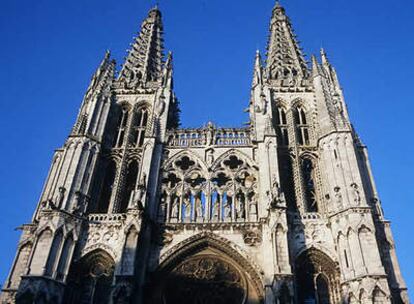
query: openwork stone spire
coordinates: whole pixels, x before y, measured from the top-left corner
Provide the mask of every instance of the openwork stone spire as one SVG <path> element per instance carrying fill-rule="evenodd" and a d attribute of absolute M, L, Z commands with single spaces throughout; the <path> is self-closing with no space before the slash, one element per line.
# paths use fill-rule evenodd
<path fill-rule="evenodd" d="M 129 52 L 119 77 L 119 81 L 129 88 L 145 87 L 148 82 L 155 82 L 161 80 L 163 60 L 163 28 L 161 16 L 161 13 L 156 6 L 155 8 L 151 9 L 147 17 L 143 22 L 141 26 L 141 30 L 138 36 L 135 40 Z"/>
<path fill-rule="evenodd" d="M 278 1 L 273 10 L 270 26 L 270 35 L 268 44 L 267 63 L 267 76 L 269 80 L 285 80 L 285 83 L 292 85 L 305 78 L 307 78 L 308 74 L 307 65 L 298 42 L 295 37 L 289 18 L 285 15 L 285 10 Z"/>

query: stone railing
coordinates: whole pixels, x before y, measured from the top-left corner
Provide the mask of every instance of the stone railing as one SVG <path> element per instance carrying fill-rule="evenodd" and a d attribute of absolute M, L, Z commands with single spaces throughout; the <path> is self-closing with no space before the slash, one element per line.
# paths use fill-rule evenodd
<path fill-rule="evenodd" d="M 315 212 L 312 212 L 308 213 L 300 214 L 296 213 L 294 214 L 294 218 L 296 221 L 309 220 L 318 220 L 322 218 L 321 215 L 321 214 Z"/>
<path fill-rule="evenodd" d="M 126 216 L 125 214 L 89 214 L 88 216 L 88 220 L 91 222 L 118 222 L 123 220 L 127 217 Z"/>
<path fill-rule="evenodd" d="M 169 131 L 167 132 L 166 137 L 167 146 L 172 147 L 192 147 L 215 146 L 247 146 L 251 145 L 250 130 L 246 128 L 216 128 L 210 124 L 204 128 L 196 129 L 180 129 Z"/>

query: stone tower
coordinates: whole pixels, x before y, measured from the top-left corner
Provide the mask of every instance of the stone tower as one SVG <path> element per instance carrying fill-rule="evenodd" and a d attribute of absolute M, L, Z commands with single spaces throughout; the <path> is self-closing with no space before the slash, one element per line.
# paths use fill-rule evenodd
<path fill-rule="evenodd" d="M 108 52 L 93 77 L 84 98 L 75 124 L 63 147 L 55 152 L 49 174 L 31 223 L 23 225 L 15 259 L 1 295 L 1 303 L 232 303 L 236 304 L 271 303 L 409 303 L 406 286 L 400 272 L 389 222 L 384 218 L 368 160 L 367 151 L 351 125 L 337 75 L 322 49 L 321 62 L 313 55 L 310 68 L 304 58 L 284 9 L 277 3 L 273 9 L 266 61 L 256 52 L 249 105 L 250 125 L 244 128 L 220 128 L 209 122 L 197 129 L 179 129 L 179 106 L 173 90 L 173 69 L 171 53 L 164 57 L 162 19 L 158 7 L 149 11 L 118 75 Z"/>

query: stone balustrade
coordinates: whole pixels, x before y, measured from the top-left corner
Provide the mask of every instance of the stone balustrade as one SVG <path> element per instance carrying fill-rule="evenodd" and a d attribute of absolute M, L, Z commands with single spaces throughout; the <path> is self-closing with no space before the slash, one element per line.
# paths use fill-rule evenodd
<path fill-rule="evenodd" d="M 126 219 L 126 215 L 124 214 L 89 214 L 88 216 L 88 220 L 91 222 L 118 222 Z"/>
<path fill-rule="evenodd" d="M 193 147 L 216 146 L 247 146 L 251 145 L 250 130 L 246 128 L 216 128 L 209 124 L 207 127 L 198 129 L 179 129 L 167 132 L 167 146 L 172 147 Z"/>

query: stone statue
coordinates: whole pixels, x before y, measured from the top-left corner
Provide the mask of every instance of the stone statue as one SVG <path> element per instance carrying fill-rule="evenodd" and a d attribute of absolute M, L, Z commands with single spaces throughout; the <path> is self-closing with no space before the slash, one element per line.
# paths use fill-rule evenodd
<path fill-rule="evenodd" d="M 339 188 L 338 186 L 334 188 L 336 201 L 338 206 L 338 208 L 343 208 L 343 199 L 342 195 L 340 191 L 340 186 Z"/>
<path fill-rule="evenodd" d="M 353 189 L 353 199 L 356 206 L 359 206 L 361 202 L 361 198 L 360 193 L 358 189 L 358 185 L 356 183 L 352 183 L 354 184 L 351 184 L 351 188 Z"/>
<path fill-rule="evenodd" d="M 209 122 L 207 126 L 206 137 L 206 145 L 209 146 L 213 145 L 214 143 L 214 128 L 213 123 Z"/>
<path fill-rule="evenodd" d="M 203 211 L 202 204 L 201 200 L 197 199 L 196 200 L 195 217 L 198 218 L 203 218 Z"/>
<path fill-rule="evenodd" d="M 62 186 L 63 187 L 59 187 L 59 192 L 56 200 L 57 204 L 57 208 L 62 208 L 63 201 L 65 196 L 66 188 Z"/>
<path fill-rule="evenodd" d="M 186 220 L 190 221 L 191 219 L 191 203 L 189 197 L 185 197 L 184 199 L 183 206 L 185 209 L 185 220 Z"/>
<path fill-rule="evenodd" d="M 239 194 L 236 198 L 236 207 L 235 205 L 236 217 L 238 219 L 243 219 L 245 216 L 245 208 L 244 203 L 241 198 Z"/>
<path fill-rule="evenodd" d="M 85 213 L 86 209 L 86 204 L 87 198 L 82 192 L 78 191 L 75 192 L 75 197 L 74 204 L 72 208 L 71 212 L 76 215 L 81 216 Z"/>
<path fill-rule="evenodd" d="M 145 203 L 144 205 L 145 198 L 144 198 L 146 191 L 146 174 L 144 173 L 142 178 L 135 190 L 132 191 L 131 194 L 129 205 L 128 209 L 136 209 L 143 210 Z"/>
<path fill-rule="evenodd" d="M 273 179 L 271 190 L 266 192 L 267 199 L 267 203 L 266 208 L 268 210 L 277 206 L 281 203 L 282 203 L 283 198 L 282 197 L 282 193 L 278 182 L 277 181 L 276 176 L 274 176 Z"/>
<path fill-rule="evenodd" d="M 56 206 L 52 199 L 48 199 L 48 200 L 42 202 L 41 205 L 41 209 L 44 210 L 49 210 L 56 209 Z"/>
<path fill-rule="evenodd" d="M 271 188 L 272 192 L 273 198 L 279 198 L 281 193 L 281 190 L 278 182 L 276 176 L 273 176 L 272 189 Z"/>
<path fill-rule="evenodd" d="M 231 209 L 231 203 L 228 201 L 227 201 L 224 206 L 224 219 L 230 219 L 232 218 Z"/>
<path fill-rule="evenodd" d="M 171 218 L 176 219 L 178 219 L 179 215 L 179 198 L 177 197 L 176 196 L 173 200 L 173 204 L 171 210 Z"/>
<path fill-rule="evenodd" d="M 212 212 L 212 217 L 214 220 L 218 220 L 219 218 L 219 203 L 217 199 L 214 203 L 213 201 Z"/>
<path fill-rule="evenodd" d="M 266 206 L 266 210 L 270 210 L 271 209 L 273 205 L 273 201 L 274 201 L 272 193 L 270 191 L 266 191 L 267 201 Z"/>

